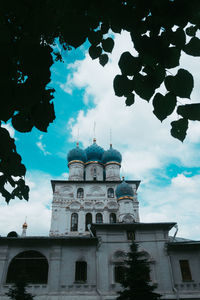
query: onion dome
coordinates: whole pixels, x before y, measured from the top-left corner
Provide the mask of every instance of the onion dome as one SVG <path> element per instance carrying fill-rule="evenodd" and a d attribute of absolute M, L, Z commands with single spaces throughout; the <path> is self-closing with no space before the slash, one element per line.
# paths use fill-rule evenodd
<path fill-rule="evenodd" d="M 116 162 L 120 164 L 122 160 L 122 156 L 121 156 L 120 152 L 112 148 L 112 144 L 110 144 L 110 149 L 104 152 L 102 159 L 102 162 L 105 164 L 109 162 Z"/>
<path fill-rule="evenodd" d="M 83 149 L 79 148 L 79 143 L 77 142 L 76 148 L 74 148 L 71 150 L 69 152 L 67 156 L 68 163 L 72 162 L 73 161 L 79 161 L 85 163 L 87 158 L 86 155 L 85 151 Z"/>
<path fill-rule="evenodd" d="M 132 199 L 133 199 L 134 192 L 133 191 L 132 187 L 128 183 L 124 181 L 124 178 L 123 180 L 117 187 L 115 192 L 116 194 L 116 196 L 118 200 L 121 199 L 125 198 Z"/>
<path fill-rule="evenodd" d="M 87 157 L 87 162 L 97 161 L 98 162 L 102 162 L 102 158 L 104 151 L 104 149 L 96 144 L 96 139 L 93 139 L 93 144 L 85 149 L 85 150 Z"/>

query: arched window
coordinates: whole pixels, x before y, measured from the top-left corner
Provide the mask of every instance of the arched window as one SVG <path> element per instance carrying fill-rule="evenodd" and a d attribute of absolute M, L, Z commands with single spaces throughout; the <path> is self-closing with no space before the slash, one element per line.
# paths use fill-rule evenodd
<path fill-rule="evenodd" d="M 97 213 L 96 216 L 96 223 L 100 224 L 103 223 L 103 217 L 101 213 Z"/>
<path fill-rule="evenodd" d="M 77 193 L 77 198 L 83 198 L 84 196 L 84 192 L 83 188 L 78 188 Z"/>
<path fill-rule="evenodd" d="M 86 282 L 87 280 L 87 263 L 84 261 L 76 261 L 75 272 L 75 281 L 78 282 Z"/>
<path fill-rule="evenodd" d="M 110 216 L 110 222 L 111 224 L 116 223 L 116 214 L 115 213 L 111 213 Z"/>
<path fill-rule="evenodd" d="M 71 231 L 77 231 L 78 229 L 78 214 L 76 213 L 72 213 L 71 218 Z"/>
<path fill-rule="evenodd" d="M 114 198 L 114 189 L 112 188 L 108 188 L 107 194 L 108 198 Z"/>
<path fill-rule="evenodd" d="M 12 259 L 12 260 L 8 268 L 6 283 L 14 283 L 19 280 L 23 281 L 27 283 L 38 284 L 46 284 L 48 279 L 48 262 L 45 256 L 39 252 L 30 250 L 31 251 L 25 251 L 20 253 Z"/>
<path fill-rule="evenodd" d="M 125 268 L 124 263 L 127 257 L 126 253 L 125 252 L 121 250 L 117 250 L 114 254 L 113 256 L 114 272 L 114 278 L 115 282 L 120 283 L 124 278 L 125 272 Z"/>
<path fill-rule="evenodd" d="M 85 217 L 85 231 L 88 231 L 88 224 L 92 224 L 92 214 L 91 213 L 87 213 Z"/>

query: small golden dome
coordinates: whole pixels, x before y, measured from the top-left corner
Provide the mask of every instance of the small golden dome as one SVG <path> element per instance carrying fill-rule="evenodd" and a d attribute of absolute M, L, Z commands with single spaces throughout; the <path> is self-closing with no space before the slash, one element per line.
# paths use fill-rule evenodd
<path fill-rule="evenodd" d="M 26 222 L 24 222 L 24 224 L 22 226 L 23 229 L 26 229 L 28 226 Z"/>

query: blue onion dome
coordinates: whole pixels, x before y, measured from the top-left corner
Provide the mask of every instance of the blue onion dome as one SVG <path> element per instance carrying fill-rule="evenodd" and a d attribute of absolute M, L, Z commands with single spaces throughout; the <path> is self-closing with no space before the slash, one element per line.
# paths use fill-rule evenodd
<path fill-rule="evenodd" d="M 115 192 L 116 194 L 117 199 L 124 198 L 134 199 L 133 198 L 134 193 L 132 187 L 128 183 L 124 181 L 124 178 L 123 180 L 117 187 Z"/>
<path fill-rule="evenodd" d="M 74 148 L 71 150 L 69 152 L 67 156 L 68 163 L 72 162 L 73 161 L 80 161 L 84 163 L 86 162 L 87 158 L 85 151 L 83 149 L 79 148 L 79 143 L 77 142 L 76 148 Z"/>
<path fill-rule="evenodd" d="M 97 161 L 98 162 L 102 162 L 102 158 L 104 151 L 104 149 L 96 144 L 96 139 L 93 139 L 93 144 L 85 149 L 85 150 L 87 157 L 87 162 Z"/>
<path fill-rule="evenodd" d="M 122 156 L 121 156 L 120 152 L 112 148 L 112 144 L 110 144 L 110 149 L 104 152 L 102 159 L 102 162 L 105 164 L 109 162 L 116 162 L 120 164 L 122 160 Z"/>

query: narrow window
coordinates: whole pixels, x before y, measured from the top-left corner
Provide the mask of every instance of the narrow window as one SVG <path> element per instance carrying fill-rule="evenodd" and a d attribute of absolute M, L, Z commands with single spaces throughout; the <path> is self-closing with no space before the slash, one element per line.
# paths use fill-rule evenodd
<path fill-rule="evenodd" d="M 109 188 L 107 192 L 108 199 L 109 198 L 114 198 L 114 192 L 113 188 Z"/>
<path fill-rule="evenodd" d="M 96 223 L 100 224 L 103 223 L 103 217 L 101 213 L 97 213 L 96 216 Z"/>
<path fill-rule="evenodd" d="M 95 167 L 93 170 L 93 180 L 96 181 L 97 174 L 96 169 Z"/>
<path fill-rule="evenodd" d="M 127 231 L 127 239 L 130 240 L 135 240 L 135 233 L 132 231 Z"/>
<path fill-rule="evenodd" d="M 182 277 L 182 280 L 185 281 L 191 281 L 192 279 L 191 273 L 190 269 L 189 262 L 188 260 L 179 260 Z"/>
<path fill-rule="evenodd" d="M 86 282 L 87 280 L 87 263 L 84 261 L 78 261 L 76 262 L 75 273 L 75 281 L 78 282 Z"/>
<path fill-rule="evenodd" d="M 83 198 L 84 196 L 84 192 L 83 188 L 78 188 L 77 193 L 77 198 Z"/>
<path fill-rule="evenodd" d="M 110 222 L 111 224 L 116 223 L 116 214 L 115 213 L 111 213 L 110 216 Z"/>
<path fill-rule="evenodd" d="M 77 213 L 73 213 L 71 216 L 71 231 L 77 231 L 78 229 L 78 214 Z"/>
<path fill-rule="evenodd" d="M 85 231 L 88 231 L 88 224 L 92 224 L 92 214 L 91 213 L 87 213 L 85 217 Z"/>
<path fill-rule="evenodd" d="M 124 278 L 125 274 L 125 270 L 124 266 L 120 265 L 115 265 L 114 272 L 114 274 L 115 282 L 120 283 L 121 283 Z"/>

